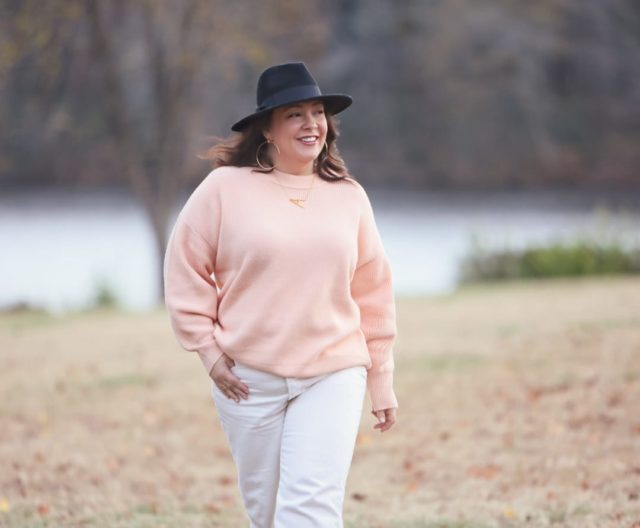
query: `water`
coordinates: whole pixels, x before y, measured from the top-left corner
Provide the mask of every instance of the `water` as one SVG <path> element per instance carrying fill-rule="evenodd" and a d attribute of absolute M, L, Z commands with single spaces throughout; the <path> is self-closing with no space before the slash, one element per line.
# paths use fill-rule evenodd
<path fill-rule="evenodd" d="M 142 210 L 127 193 L 113 190 L 85 191 L 67 189 L 11 193 L 0 195 L 0 307 L 19 302 L 25 302 L 57 312 L 85 307 L 93 301 L 99 282 L 104 280 L 126 310 L 143 311 L 157 306 L 161 272 L 153 244 L 150 225 Z M 471 246 L 473 235 L 494 247 L 522 247 L 536 243 L 591 234 L 599 236 L 617 235 L 628 243 L 638 243 L 640 231 L 640 197 L 626 193 L 528 192 L 457 193 L 368 189 L 381 235 L 392 266 L 396 295 L 435 295 L 449 293 L 456 288 L 459 263 Z"/>

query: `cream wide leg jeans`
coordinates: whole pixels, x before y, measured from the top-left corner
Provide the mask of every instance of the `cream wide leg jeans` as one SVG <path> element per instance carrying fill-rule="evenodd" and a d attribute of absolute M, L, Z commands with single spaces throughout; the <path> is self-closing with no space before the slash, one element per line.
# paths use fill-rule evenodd
<path fill-rule="evenodd" d="M 239 489 L 250 521 L 250 528 L 343 528 L 342 513 L 346 482 L 352 459 L 364 401 L 367 374 L 365 366 L 357 366 L 310 378 L 281 377 L 257 370 L 237 362 L 231 369 L 249 388 L 248 400 L 241 399 L 239 403 L 227 398 L 212 381 L 211 393 L 223 429 L 227 437 L 237 472 Z"/>

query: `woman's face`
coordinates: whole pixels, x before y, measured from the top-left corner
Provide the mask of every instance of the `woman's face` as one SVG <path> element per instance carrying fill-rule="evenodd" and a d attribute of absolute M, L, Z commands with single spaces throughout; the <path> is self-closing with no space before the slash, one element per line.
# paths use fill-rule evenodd
<path fill-rule="evenodd" d="M 272 158 L 276 167 L 285 172 L 300 174 L 310 174 L 314 169 L 314 161 L 319 155 L 324 146 L 327 133 L 327 122 L 323 103 L 319 101 L 308 101 L 284 107 L 278 108 L 273 111 L 270 129 L 265 132 L 265 136 L 278 146 L 279 151 L 272 147 Z"/>

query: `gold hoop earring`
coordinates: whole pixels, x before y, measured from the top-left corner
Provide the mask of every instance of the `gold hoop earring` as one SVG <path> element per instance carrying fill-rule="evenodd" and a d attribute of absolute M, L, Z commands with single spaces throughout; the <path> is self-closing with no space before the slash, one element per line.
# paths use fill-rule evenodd
<path fill-rule="evenodd" d="M 260 144 L 256 150 L 256 162 L 261 169 L 268 170 L 272 169 L 276 165 L 271 165 L 271 167 L 267 167 L 260 163 L 260 149 L 271 142 L 268 140 L 261 142 Z M 280 152 L 279 150 L 278 153 Z"/>
<path fill-rule="evenodd" d="M 274 142 L 270 139 L 269 138 L 268 142 L 273 145 L 276 149 L 278 153 L 278 155 L 280 155 L 280 151 L 276 143 Z"/>

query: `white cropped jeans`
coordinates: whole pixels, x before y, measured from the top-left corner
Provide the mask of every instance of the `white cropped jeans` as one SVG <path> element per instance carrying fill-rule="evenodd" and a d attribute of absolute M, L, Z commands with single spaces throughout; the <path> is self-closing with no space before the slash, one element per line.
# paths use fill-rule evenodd
<path fill-rule="evenodd" d="M 211 392 L 222 427 L 226 434 L 237 471 L 239 489 L 250 521 L 250 528 L 343 528 L 342 513 L 346 482 L 354 451 L 365 396 L 367 372 L 365 366 L 357 366 L 310 378 L 286 378 L 260 371 L 237 362 L 232 370 L 249 388 L 248 400 L 241 399 L 239 403 L 227 398 L 213 382 Z"/>

